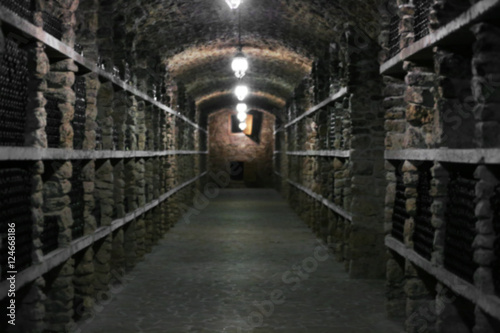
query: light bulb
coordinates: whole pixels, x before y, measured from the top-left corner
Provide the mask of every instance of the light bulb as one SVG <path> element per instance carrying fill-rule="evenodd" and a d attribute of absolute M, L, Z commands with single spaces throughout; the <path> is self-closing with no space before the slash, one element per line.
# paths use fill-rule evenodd
<path fill-rule="evenodd" d="M 235 91 L 235 94 L 238 99 L 238 100 L 243 101 L 247 96 L 249 92 L 248 86 L 240 85 L 236 87 L 234 93 Z"/>
<path fill-rule="evenodd" d="M 233 60 L 232 63 L 232 70 L 235 72 L 235 76 L 240 79 L 244 77 L 249 67 L 248 61 L 247 60 L 243 53 L 239 52 Z"/>
<path fill-rule="evenodd" d="M 248 115 L 244 112 L 239 112 L 237 115 L 237 117 L 240 122 L 244 122 L 246 120 L 247 116 Z"/>
<path fill-rule="evenodd" d="M 241 0 L 226 0 L 227 5 L 228 4 L 231 9 L 235 9 L 238 8 L 241 3 Z"/>
<path fill-rule="evenodd" d="M 246 112 L 248 109 L 247 105 L 244 103 L 238 103 L 236 107 L 237 112 Z"/>
<path fill-rule="evenodd" d="M 239 128 L 243 131 L 247 128 L 247 126 L 246 122 L 242 122 L 239 124 Z"/>

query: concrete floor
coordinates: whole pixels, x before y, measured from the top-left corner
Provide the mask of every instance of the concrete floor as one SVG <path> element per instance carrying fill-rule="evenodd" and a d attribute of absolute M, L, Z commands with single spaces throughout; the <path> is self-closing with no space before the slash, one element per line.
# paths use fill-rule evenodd
<path fill-rule="evenodd" d="M 189 223 L 181 220 L 125 279 L 124 284 L 111 292 L 112 298 L 105 307 L 97 307 L 95 316 L 82 324 L 79 331 L 85 333 L 143 332 L 166 333 L 188 332 L 323 333 L 398 333 L 403 331 L 401 326 L 386 319 L 384 311 L 384 281 L 349 280 L 342 264 L 338 263 L 323 248 L 312 233 L 275 190 L 249 189 L 225 189 L 197 216 L 190 219 Z"/>

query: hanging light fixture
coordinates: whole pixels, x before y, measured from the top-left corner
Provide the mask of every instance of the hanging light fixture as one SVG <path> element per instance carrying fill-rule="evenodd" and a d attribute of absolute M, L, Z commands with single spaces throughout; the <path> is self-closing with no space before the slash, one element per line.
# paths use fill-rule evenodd
<path fill-rule="evenodd" d="M 244 103 L 238 103 L 236 107 L 237 112 L 241 113 L 241 112 L 245 113 L 248 109 L 247 105 Z"/>
<path fill-rule="evenodd" d="M 237 9 L 241 3 L 241 0 L 226 0 L 226 2 L 231 9 Z"/>
<path fill-rule="evenodd" d="M 239 85 L 235 88 L 234 92 L 238 100 L 243 101 L 247 96 L 249 92 L 249 90 L 247 86 L 243 85 Z"/>
<path fill-rule="evenodd" d="M 232 64 L 231 66 L 233 71 L 235 72 L 235 76 L 239 79 L 243 78 L 245 75 L 249 67 L 248 61 L 245 56 L 240 50 L 233 59 Z"/>
<path fill-rule="evenodd" d="M 238 12 L 238 51 L 234 58 L 233 58 L 231 66 L 233 71 L 235 72 L 235 76 L 239 79 L 243 78 L 245 75 L 249 67 L 249 64 L 247 59 L 243 53 L 242 51 L 241 36 L 241 13 L 239 9 Z"/>
<path fill-rule="evenodd" d="M 240 122 L 244 122 L 246 120 L 247 116 L 248 115 L 244 112 L 239 112 L 237 115 L 237 117 Z"/>
<path fill-rule="evenodd" d="M 247 127 L 247 126 L 246 122 L 241 122 L 239 125 L 240 130 L 244 131 Z"/>

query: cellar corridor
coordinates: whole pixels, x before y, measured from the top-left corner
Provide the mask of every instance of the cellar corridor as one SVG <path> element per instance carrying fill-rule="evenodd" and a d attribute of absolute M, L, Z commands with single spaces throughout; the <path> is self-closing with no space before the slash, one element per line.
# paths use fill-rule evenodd
<path fill-rule="evenodd" d="M 194 332 L 227 333 L 233 332 L 326 333 L 401 333 L 402 326 L 389 321 L 385 316 L 383 280 L 349 280 L 342 264 L 338 263 L 320 240 L 316 239 L 278 193 L 271 189 L 224 189 L 197 215 L 181 218 L 177 224 L 141 262 L 110 291 L 111 299 L 95 306 L 98 311 L 81 320 L 81 333 L 119 332 L 124 333 Z"/>
<path fill-rule="evenodd" d="M 500 0 L 0 0 L 0 333 L 183 333 L 187 332 L 378 333 L 499 333 L 500 321 Z"/>

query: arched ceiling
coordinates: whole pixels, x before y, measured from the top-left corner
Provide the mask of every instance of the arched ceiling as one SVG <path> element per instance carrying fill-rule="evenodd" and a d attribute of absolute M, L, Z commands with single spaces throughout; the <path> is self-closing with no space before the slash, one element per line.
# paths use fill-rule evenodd
<path fill-rule="evenodd" d="M 322 56 L 332 42 L 338 41 L 347 23 L 376 41 L 380 16 L 378 6 L 379 0 L 243 0 L 240 10 L 243 51 L 249 60 L 250 69 L 243 80 L 252 90 L 247 102 L 251 106 L 269 110 L 282 109 L 296 86 L 311 70 L 314 59 Z M 133 49 L 137 56 L 149 59 L 158 59 L 175 81 L 183 83 L 188 94 L 193 97 L 202 112 L 212 112 L 237 103 L 231 92 L 237 81 L 230 68 L 231 60 L 237 51 L 238 39 L 238 12 L 230 9 L 224 0 L 124 0 L 116 6 L 120 12 L 119 21 L 123 19 L 127 37 L 133 39 Z"/>

